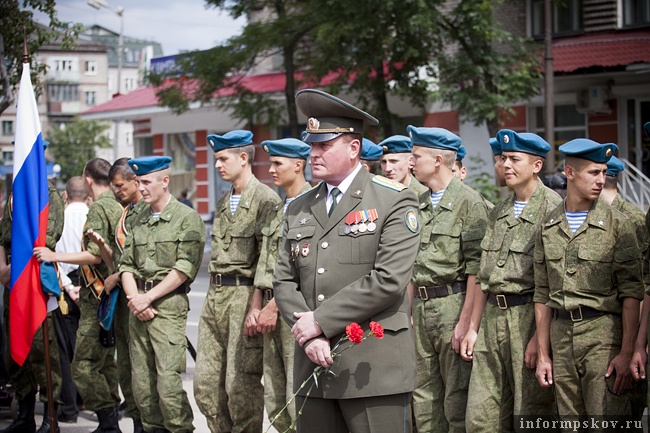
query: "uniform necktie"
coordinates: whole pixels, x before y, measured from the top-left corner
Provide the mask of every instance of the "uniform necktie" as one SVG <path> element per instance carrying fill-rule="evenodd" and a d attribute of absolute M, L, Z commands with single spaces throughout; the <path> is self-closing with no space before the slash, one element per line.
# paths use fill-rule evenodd
<path fill-rule="evenodd" d="M 331 190 L 332 202 L 330 209 L 329 208 L 328 217 L 329 215 L 330 217 L 337 205 L 337 198 L 341 193 L 341 191 L 336 187 Z"/>

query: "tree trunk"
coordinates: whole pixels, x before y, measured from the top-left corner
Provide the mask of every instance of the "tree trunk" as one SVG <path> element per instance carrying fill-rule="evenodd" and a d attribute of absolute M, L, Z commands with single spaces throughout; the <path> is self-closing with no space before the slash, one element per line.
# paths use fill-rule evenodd
<path fill-rule="evenodd" d="M 377 104 L 378 110 L 376 114 L 382 128 L 384 136 L 383 138 L 387 138 L 393 135 L 391 114 L 388 107 L 387 95 L 385 90 L 386 88 L 385 78 L 383 60 L 376 69 L 376 76 L 377 74 L 375 89 L 375 100 Z"/>
<path fill-rule="evenodd" d="M 295 70 L 294 59 L 294 53 L 295 45 L 292 44 L 283 48 L 286 82 L 284 90 L 285 94 L 290 132 L 291 138 L 300 138 L 300 132 L 298 126 L 297 110 L 295 100 L 295 81 L 294 74 Z"/>

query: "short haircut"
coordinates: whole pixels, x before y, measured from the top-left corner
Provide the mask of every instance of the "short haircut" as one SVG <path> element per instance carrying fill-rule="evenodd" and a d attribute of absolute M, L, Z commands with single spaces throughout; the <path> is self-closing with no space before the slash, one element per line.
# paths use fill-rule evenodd
<path fill-rule="evenodd" d="M 246 153 L 248 160 L 249 164 L 252 165 L 253 163 L 254 158 L 255 154 L 255 145 L 253 144 L 249 144 L 247 145 L 238 147 L 228 148 L 228 152 L 239 155 L 241 153 Z"/>
<path fill-rule="evenodd" d="M 374 174 L 378 174 L 380 170 L 381 166 L 381 162 L 378 160 L 366 160 L 362 159 L 361 162 L 362 162 L 368 166 L 368 169 L 369 173 Z"/>
<path fill-rule="evenodd" d="M 432 156 L 438 156 L 438 155 L 442 156 L 442 164 L 448 168 L 453 169 L 454 164 L 456 160 L 457 153 L 455 151 L 436 148 L 428 148 Z"/>
<path fill-rule="evenodd" d="M 108 161 L 102 158 L 95 158 L 89 161 L 88 161 L 84 169 L 84 176 L 90 177 L 96 184 L 104 186 L 109 186 L 110 182 L 109 177 L 109 173 L 111 165 Z"/>
<path fill-rule="evenodd" d="M 88 194 L 85 184 L 84 178 L 81 176 L 74 176 L 68 180 L 65 191 L 69 201 L 75 201 L 79 202 L 87 200 Z"/>
<path fill-rule="evenodd" d="M 607 189 L 617 189 L 618 180 L 618 176 L 612 176 L 606 175 L 605 178 L 605 183 L 604 188 Z"/>
<path fill-rule="evenodd" d="M 565 159 L 565 166 L 570 166 L 574 168 L 575 170 L 580 171 L 589 161 L 585 159 L 581 158 L 577 158 L 572 156 L 566 156 Z"/>
<path fill-rule="evenodd" d="M 461 169 L 463 166 L 462 160 L 455 159 L 457 160 L 454 161 L 454 165 L 456 165 L 458 169 Z"/>
<path fill-rule="evenodd" d="M 127 162 L 130 158 L 124 157 L 116 160 L 109 170 L 109 180 L 112 182 L 119 173 L 124 180 L 133 180 L 136 176 L 135 174 Z"/>

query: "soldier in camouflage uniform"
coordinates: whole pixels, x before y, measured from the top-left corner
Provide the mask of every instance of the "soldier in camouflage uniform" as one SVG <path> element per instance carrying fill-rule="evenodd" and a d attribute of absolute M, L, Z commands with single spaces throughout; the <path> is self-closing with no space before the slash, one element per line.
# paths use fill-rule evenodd
<path fill-rule="evenodd" d="M 480 289 L 475 282 L 481 254 L 480 245 L 486 230 L 487 208 L 481 196 L 454 176 L 452 169 L 461 140 L 449 131 L 439 128 L 416 128 L 409 125 L 408 130 L 414 145 L 413 154 L 415 160 L 414 175 L 431 190 L 419 196 L 422 235 L 411 281 L 415 295 L 413 306 L 413 321 L 416 339 L 418 385 L 414 395 L 414 412 L 418 432 L 461 432 L 465 430 L 465 412 L 471 363 L 459 357 L 460 344 L 469 326 L 475 292 Z"/>
<path fill-rule="evenodd" d="M 122 285 L 129 301 L 128 306 L 132 314 L 130 318 L 130 350 L 133 375 L 132 387 L 145 430 L 154 433 L 185 433 L 194 431 L 192 409 L 182 385 L 181 373 L 185 371 L 186 323 L 189 304 L 187 293 L 199 270 L 205 243 L 205 230 L 203 222 L 196 211 L 177 201 L 168 191 L 171 157 L 160 157 L 145 157 L 129 160 L 128 164 L 138 177 L 140 192 L 148 206 L 132 220 L 120 266 Z"/>
<path fill-rule="evenodd" d="M 4 287 L 3 299 L 5 308 L 4 319 L 6 333 L 5 340 L 5 362 L 18 402 L 19 409 L 18 418 L 2 432 L 7 433 L 33 432 L 36 430 L 34 416 L 34 409 L 36 392 L 40 386 L 41 394 L 40 398 L 47 406 L 47 401 L 43 334 L 41 326 L 35 335 L 30 352 L 22 367 L 15 363 L 10 354 L 9 337 L 9 293 L 12 217 L 11 195 L 5 206 L 4 216 L 0 222 L 0 282 Z M 46 247 L 53 250 L 62 234 L 64 217 L 64 205 L 61 197 L 52 185 L 48 183 L 49 211 L 46 235 Z M 54 323 L 52 313 L 47 313 L 49 341 L 53 391 L 55 405 L 60 403 L 61 381 L 61 367 Z M 45 415 L 38 433 L 45 433 L 50 431 L 49 418 L 45 409 Z"/>
<path fill-rule="evenodd" d="M 467 168 L 463 164 L 463 160 L 466 155 L 466 149 L 463 145 L 459 146 L 453 167 L 452 172 L 458 179 L 464 182 L 467 174 Z"/>
<path fill-rule="evenodd" d="M 537 230 L 542 219 L 562 202 L 560 196 L 542 184 L 538 176 L 551 145 L 535 134 L 502 130 L 496 135 L 501 146 L 506 183 L 514 192 L 511 197 L 498 204 L 490 213 L 486 234 L 482 243 L 481 263 L 478 277 L 483 293 L 479 293 L 475 300 L 470 328 L 461 346 L 461 357 L 473 363 L 468 395 L 466 424 L 468 432 L 518 431 L 519 423 L 512 418 L 524 415 L 551 416 L 553 412 L 553 390 L 540 387 L 535 377 L 536 349 L 535 322 L 533 296 L 535 286 L 533 272 L 533 249 Z"/>
<path fill-rule="evenodd" d="M 194 391 L 197 404 L 207 420 L 211 432 L 259 432 L 262 427 L 263 410 L 262 363 L 263 339 L 257 332 L 257 315 L 262 306 L 262 291 L 254 289 L 253 280 L 260 252 L 264 224 L 280 200 L 276 193 L 267 186 L 259 182 L 251 172 L 255 149 L 252 143 L 253 135 L 248 131 L 235 130 L 222 136 L 208 135 L 208 142 L 215 152 L 216 166 L 223 180 L 234 183 L 232 190 L 217 202 L 211 235 L 212 255 L 209 265 L 210 285 L 200 318 L 197 361 L 194 382 Z"/>
<path fill-rule="evenodd" d="M 71 365 L 72 376 L 87 409 L 97 412 L 101 432 L 119 432 L 117 407 L 120 403 L 114 347 L 104 347 L 100 342 L 100 326 L 97 318 L 98 294 L 103 288 L 103 283 L 95 280 L 96 276 L 102 281 L 109 276 L 111 263 L 102 261 L 100 249 L 91 239 L 88 230 L 92 230 L 108 241 L 110 249 L 115 250 L 114 234 L 123 209 L 110 189 L 108 175 L 111 166 L 109 162 L 101 158 L 96 158 L 89 161 L 84 168 L 84 176 L 89 193 L 94 201 L 89 210 L 84 228 L 83 249 L 78 253 L 61 253 L 42 248 L 35 249 L 35 256 L 42 261 L 63 262 L 82 265 L 86 284 L 80 293 L 78 304 L 80 311 L 80 319 L 73 361 Z"/>
<path fill-rule="evenodd" d="M 617 148 L 614 144 L 600 144 L 588 139 L 575 139 L 561 146 L 558 150 L 566 155 L 565 168 L 568 184 L 566 200 L 545 218 L 536 239 L 534 254 L 535 292 L 534 296 L 538 343 L 537 379 L 544 388 L 555 384 L 555 395 L 560 419 L 570 419 L 577 416 L 630 416 L 631 412 L 628 389 L 632 379 L 630 364 L 633 353 L 639 316 L 639 301 L 644 296 L 641 272 L 641 257 L 633 225 L 627 217 L 598 198 L 605 181 L 606 163 Z"/>
<path fill-rule="evenodd" d="M 259 314 L 257 320 L 257 331 L 264 334 L 264 398 L 266 409 L 271 420 L 280 414 L 274 425 L 278 431 L 296 432 L 292 426 L 296 419 L 295 404 L 291 403 L 286 410 L 279 414 L 293 394 L 293 374 L 294 340 L 290 327 L 282 320 L 278 320 L 279 314 L 273 295 L 273 287 L 272 280 L 278 257 L 278 253 L 281 243 L 283 225 L 287 207 L 296 197 L 311 189 L 311 185 L 305 181 L 304 171 L 311 147 L 298 139 L 286 139 L 263 141 L 262 147 L 270 156 L 271 165 L 269 171 L 276 186 L 282 187 L 286 195 L 285 204 L 277 204 L 262 232 L 263 236 L 260 256 L 254 278 L 254 286 L 263 292 L 266 304 Z"/>
<path fill-rule="evenodd" d="M 428 188 L 422 185 L 411 173 L 412 165 L 412 150 L 413 144 L 408 137 L 401 135 L 395 135 L 385 139 L 379 143 L 383 151 L 383 155 L 381 158 L 381 167 L 383 175 L 406 186 L 413 191 L 418 196 L 428 191 Z"/>

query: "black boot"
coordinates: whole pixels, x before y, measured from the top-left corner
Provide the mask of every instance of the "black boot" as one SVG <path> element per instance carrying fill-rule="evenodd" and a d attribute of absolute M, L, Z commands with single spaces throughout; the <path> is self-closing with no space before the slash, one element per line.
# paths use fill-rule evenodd
<path fill-rule="evenodd" d="M 50 416 L 47 407 L 47 403 L 43 403 L 43 422 L 36 432 L 37 433 L 50 433 Z M 60 433 L 59 425 L 57 422 L 56 427 L 56 433 Z M 54 406 L 54 413 L 58 412 L 57 411 L 56 403 Z"/>
<path fill-rule="evenodd" d="M 37 393 L 32 392 L 23 399 L 18 401 L 19 410 L 17 419 L 13 423 L 3 430 L 0 433 L 34 433 L 36 430 L 36 426 L 34 416 L 35 397 Z"/>
<path fill-rule="evenodd" d="M 118 418 L 118 410 L 117 406 L 112 408 L 107 408 L 96 411 L 99 421 L 99 427 L 92 433 L 122 433 L 119 427 Z"/>
<path fill-rule="evenodd" d="M 145 431 L 143 427 L 143 425 L 140 419 L 133 419 L 133 424 L 134 426 L 133 433 L 145 433 Z"/>

